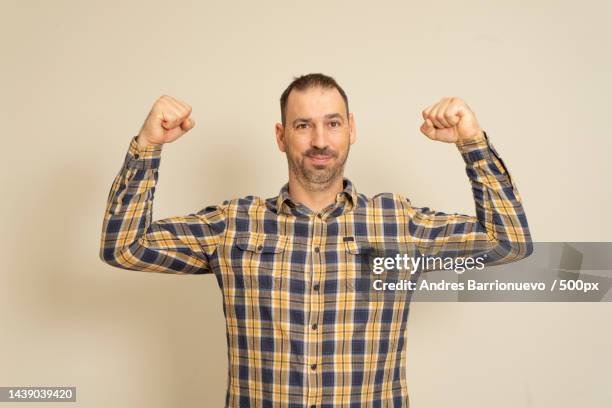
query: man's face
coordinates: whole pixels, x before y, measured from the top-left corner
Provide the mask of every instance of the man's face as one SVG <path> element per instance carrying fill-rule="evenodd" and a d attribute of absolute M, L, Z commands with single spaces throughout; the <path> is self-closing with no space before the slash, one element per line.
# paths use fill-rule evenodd
<path fill-rule="evenodd" d="M 276 123 L 276 136 L 279 149 L 287 154 L 289 169 L 300 181 L 318 185 L 324 188 L 339 177 L 343 176 L 344 165 L 348 156 L 350 146 L 355 140 L 355 129 L 353 115 L 346 116 L 346 106 L 344 100 L 336 88 L 313 87 L 300 91 L 293 89 L 289 95 L 286 108 L 286 122 L 284 127 L 281 123 Z"/>

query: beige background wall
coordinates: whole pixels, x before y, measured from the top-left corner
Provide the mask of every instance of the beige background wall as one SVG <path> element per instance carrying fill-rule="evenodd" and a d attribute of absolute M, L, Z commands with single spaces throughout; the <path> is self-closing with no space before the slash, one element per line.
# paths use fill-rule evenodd
<path fill-rule="evenodd" d="M 252 194 L 273 197 L 287 177 L 285 158 L 275 146 L 273 128 L 279 118 L 278 97 L 293 76 L 314 71 L 333 75 L 346 90 L 359 127 L 346 172 L 360 191 L 370 195 L 384 191 L 404 192 L 416 205 L 473 214 L 473 203 L 461 160 L 453 146 L 428 141 L 419 131 L 421 110 L 444 96 L 455 95 L 467 100 L 509 167 L 523 197 L 534 238 L 540 241 L 612 241 L 610 209 L 612 203 L 610 122 L 612 7 L 608 1 L 546 1 L 514 2 L 458 1 L 367 3 L 321 1 L 233 2 L 19 1 L 3 1 L 0 17 L 2 162 L 2 263 L 0 277 L 0 385 L 77 385 L 78 407 L 219 407 L 224 403 L 226 380 L 226 343 L 220 293 L 213 276 L 178 276 L 125 271 L 102 264 L 97 255 L 106 197 L 128 147 L 155 98 L 165 93 L 191 103 L 198 126 L 184 138 L 164 148 L 154 211 L 155 219 L 185 214 L 225 199 Z M 603 407 L 612 404 L 610 381 L 611 304 L 416 303 L 412 305 L 408 339 L 408 377 L 413 407 Z"/>

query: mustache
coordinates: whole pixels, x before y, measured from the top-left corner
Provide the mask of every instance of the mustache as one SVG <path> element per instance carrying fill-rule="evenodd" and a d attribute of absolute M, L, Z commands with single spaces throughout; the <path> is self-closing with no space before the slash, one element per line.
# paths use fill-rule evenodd
<path fill-rule="evenodd" d="M 308 149 L 305 153 L 306 156 L 327 156 L 336 157 L 337 153 L 334 151 L 328 148 L 321 149 L 317 148 L 310 148 L 312 149 Z"/>

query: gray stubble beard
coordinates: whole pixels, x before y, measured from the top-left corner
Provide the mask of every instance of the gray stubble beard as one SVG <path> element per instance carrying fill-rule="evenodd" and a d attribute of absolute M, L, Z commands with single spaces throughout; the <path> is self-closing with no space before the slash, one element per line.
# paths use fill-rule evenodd
<path fill-rule="evenodd" d="M 294 162 L 291 158 L 289 151 L 287 151 L 287 156 L 289 171 L 293 173 L 300 182 L 304 186 L 311 191 L 323 191 L 330 187 L 339 177 L 342 178 L 343 176 L 345 164 L 350 150 L 350 144 L 345 156 L 338 166 L 320 171 L 311 171 L 304 165 L 306 158 L 300 163 Z"/>

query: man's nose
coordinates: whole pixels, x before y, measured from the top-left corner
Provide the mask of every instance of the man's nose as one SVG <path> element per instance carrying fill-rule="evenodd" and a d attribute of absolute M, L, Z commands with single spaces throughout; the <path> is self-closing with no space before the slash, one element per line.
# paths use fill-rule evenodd
<path fill-rule="evenodd" d="M 320 125 L 316 125 L 318 126 L 313 126 L 313 130 L 312 139 L 311 143 L 313 147 L 316 147 L 321 149 L 326 147 L 327 145 L 327 140 L 324 128 Z"/>

